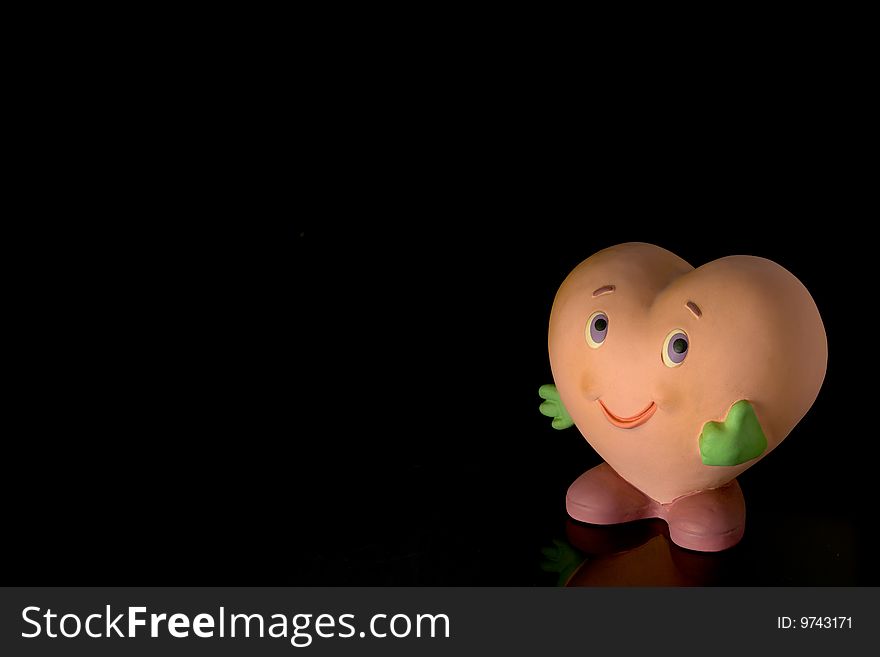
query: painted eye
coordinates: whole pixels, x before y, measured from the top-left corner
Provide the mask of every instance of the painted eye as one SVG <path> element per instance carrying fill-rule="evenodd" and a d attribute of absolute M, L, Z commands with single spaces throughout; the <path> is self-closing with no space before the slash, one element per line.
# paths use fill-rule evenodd
<path fill-rule="evenodd" d="M 590 315 L 585 333 L 586 340 L 590 347 L 595 348 L 599 348 L 605 340 L 608 332 L 608 320 L 607 316 L 604 312 L 598 311 Z"/>
<path fill-rule="evenodd" d="M 686 357 L 689 349 L 689 340 L 687 334 L 681 329 L 674 329 L 668 333 L 664 341 L 662 352 L 663 363 L 669 367 L 677 367 L 682 364 Z"/>

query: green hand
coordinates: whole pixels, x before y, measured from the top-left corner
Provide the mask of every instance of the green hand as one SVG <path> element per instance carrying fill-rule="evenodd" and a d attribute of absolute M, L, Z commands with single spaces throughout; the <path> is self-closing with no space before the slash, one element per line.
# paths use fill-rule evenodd
<path fill-rule="evenodd" d="M 745 400 L 741 400 L 732 405 L 724 422 L 709 421 L 704 425 L 699 441 L 699 445 L 703 464 L 711 466 L 730 466 L 742 464 L 763 454 L 767 447 L 767 440 L 751 404 Z"/>
<path fill-rule="evenodd" d="M 539 405 L 539 410 L 543 415 L 554 418 L 551 423 L 552 428 L 560 430 L 568 428 L 575 424 L 564 407 L 560 399 L 556 386 L 552 384 L 546 384 L 541 386 L 538 392 L 539 396 L 546 401 Z"/>
<path fill-rule="evenodd" d="M 546 572 L 558 574 L 557 586 L 564 586 L 575 572 L 585 561 L 585 556 L 565 541 L 553 539 L 553 547 L 547 547 L 540 549 L 544 559 L 540 564 L 541 569 Z"/>

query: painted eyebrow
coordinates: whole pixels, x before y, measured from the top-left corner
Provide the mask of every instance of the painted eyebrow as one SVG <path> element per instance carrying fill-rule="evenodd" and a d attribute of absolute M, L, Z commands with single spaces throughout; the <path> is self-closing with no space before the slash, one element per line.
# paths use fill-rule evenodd
<path fill-rule="evenodd" d="M 605 285 L 598 288 L 591 294 L 593 298 L 612 293 L 616 289 L 614 285 Z"/>
<path fill-rule="evenodd" d="M 698 320 L 702 316 L 702 312 L 698 305 L 692 301 L 688 300 L 685 305 Z"/>

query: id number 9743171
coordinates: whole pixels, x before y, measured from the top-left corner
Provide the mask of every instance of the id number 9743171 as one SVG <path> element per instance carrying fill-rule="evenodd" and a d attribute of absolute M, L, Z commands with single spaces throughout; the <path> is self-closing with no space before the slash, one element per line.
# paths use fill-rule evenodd
<path fill-rule="evenodd" d="M 799 617 L 779 616 L 777 619 L 777 629 L 852 629 L 852 617 L 840 616 L 805 616 Z"/>

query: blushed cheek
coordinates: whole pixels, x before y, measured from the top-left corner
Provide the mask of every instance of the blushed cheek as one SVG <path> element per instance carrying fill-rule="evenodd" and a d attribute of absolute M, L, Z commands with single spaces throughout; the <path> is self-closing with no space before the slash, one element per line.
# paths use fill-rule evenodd
<path fill-rule="evenodd" d="M 595 374 L 588 371 L 584 371 L 581 376 L 580 389 L 583 395 L 589 399 L 596 399 L 599 395 L 598 384 L 598 380 Z"/>
<path fill-rule="evenodd" d="M 679 385 L 667 385 L 658 386 L 654 400 L 660 408 L 669 411 L 674 411 L 681 408 L 687 403 L 688 393 Z"/>

